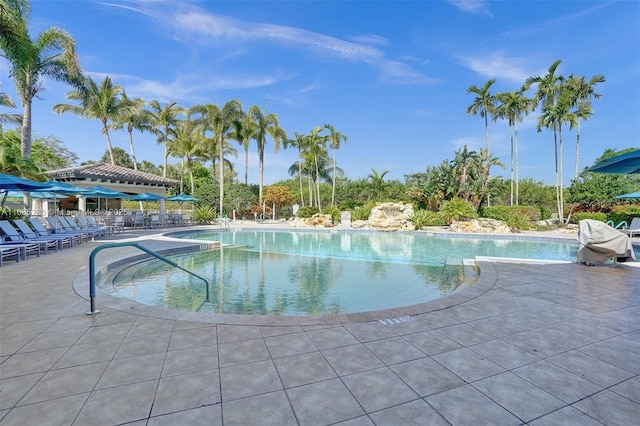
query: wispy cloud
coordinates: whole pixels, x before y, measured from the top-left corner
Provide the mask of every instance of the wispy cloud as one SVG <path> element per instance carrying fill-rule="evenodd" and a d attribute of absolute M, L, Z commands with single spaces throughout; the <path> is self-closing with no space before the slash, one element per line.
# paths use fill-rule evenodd
<path fill-rule="evenodd" d="M 530 74 L 526 69 L 529 60 L 525 58 L 515 57 L 507 57 L 502 50 L 493 52 L 482 55 L 472 55 L 464 56 L 460 58 L 464 66 L 469 68 L 485 77 L 492 78 L 503 79 L 522 84 Z"/>
<path fill-rule="evenodd" d="M 125 8 L 145 15 L 176 31 L 178 39 L 189 38 L 193 42 L 206 46 L 236 45 L 243 43 L 269 42 L 281 47 L 290 48 L 300 48 L 315 55 L 327 55 L 339 59 L 367 64 L 382 71 L 386 81 L 414 84 L 432 84 L 434 80 L 417 71 L 407 64 L 388 59 L 385 52 L 376 46 L 386 46 L 389 42 L 385 38 L 369 34 L 352 37 L 350 41 L 299 28 L 268 23 L 250 22 L 226 16 L 212 14 L 191 4 L 177 3 L 142 2 L 142 3 L 121 4 L 103 3 L 109 6 Z M 170 6 L 172 10 L 162 11 L 162 6 Z"/>
<path fill-rule="evenodd" d="M 488 2 L 484 0 L 449 0 L 450 3 L 460 10 L 466 13 L 483 14 L 488 16 L 493 17 L 488 7 Z"/>

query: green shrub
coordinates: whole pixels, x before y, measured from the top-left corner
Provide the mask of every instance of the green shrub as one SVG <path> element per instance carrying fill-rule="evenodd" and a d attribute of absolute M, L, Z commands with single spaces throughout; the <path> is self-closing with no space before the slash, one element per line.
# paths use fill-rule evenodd
<path fill-rule="evenodd" d="M 368 220 L 370 214 L 372 210 L 376 203 L 373 201 L 369 201 L 363 205 L 355 208 L 352 212 L 352 221 L 359 220 Z"/>
<path fill-rule="evenodd" d="M 313 216 L 315 214 L 319 213 L 319 209 L 317 207 L 311 206 L 304 206 L 299 208 L 296 214 L 296 217 L 301 218 L 309 218 Z"/>
<path fill-rule="evenodd" d="M 194 210 L 192 214 L 193 220 L 197 223 L 212 223 L 216 218 L 216 211 L 210 206 L 200 206 Z"/>
<path fill-rule="evenodd" d="M 480 217 L 489 218 L 497 220 L 506 221 L 507 215 L 507 206 L 501 205 L 495 205 L 497 206 L 486 207 L 482 207 L 479 212 Z"/>
<path fill-rule="evenodd" d="M 507 213 L 505 221 L 510 228 L 512 232 L 519 232 L 524 229 L 528 229 L 532 226 L 532 222 L 531 218 L 526 210 L 518 209 L 510 209 Z"/>
<path fill-rule="evenodd" d="M 536 222 L 542 218 L 543 214 L 540 208 L 535 206 L 509 206 L 497 205 L 499 206 L 483 207 L 479 213 L 481 217 L 489 218 L 503 221 L 507 221 L 510 215 L 514 214 L 526 217 L 528 221 Z"/>
<path fill-rule="evenodd" d="M 336 224 L 340 223 L 341 219 L 341 211 L 338 207 L 332 206 L 334 207 L 328 207 L 324 209 L 323 208 L 322 214 L 329 215 L 331 216 L 333 225 L 334 224 Z"/>
<path fill-rule="evenodd" d="M 425 210 L 416 210 L 412 216 L 408 217 L 408 220 L 413 223 L 416 229 L 422 229 L 428 226 L 446 226 L 446 221 L 444 217 L 441 213 Z"/>
<path fill-rule="evenodd" d="M 602 212 L 578 212 L 572 215 L 572 223 L 578 223 L 582 220 L 586 219 L 590 219 L 605 222 L 607 221 L 607 215 Z"/>
<path fill-rule="evenodd" d="M 477 214 L 471 203 L 470 203 L 458 198 L 454 198 L 454 199 L 444 202 L 441 209 L 441 213 L 444 217 L 447 223 L 450 223 L 454 220 L 464 220 L 476 218 Z"/>
<path fill-rule="evenodd" d="M 634 217 L 640 217 L 640 206 L 628 205 L 618 205 L 612 207 L 611 211 L 607 215 L 607 221 L 611 220 L 614 224 L 614 227 L 621 223 L 623 221 L 629 225 Z"/>

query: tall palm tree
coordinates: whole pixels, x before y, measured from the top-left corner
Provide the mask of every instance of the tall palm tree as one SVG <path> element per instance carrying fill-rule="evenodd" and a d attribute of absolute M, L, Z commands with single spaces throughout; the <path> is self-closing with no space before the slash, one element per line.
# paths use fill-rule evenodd
<path fill-rule="evenodd" d="M 561 84 L 564 80 L 564 76 L 555 73 L 562 60 L 556 60 L 548 69 L 546 74 L 543 76 L 536 75 L 529 77 L 525 80 L 524 89 L 527 90 L 534 84 L 538 85 L 532 100 L 534 108 L 540 105 L 544 108 L 554 104 L 558 95 L 559 95 Z"/>
<path fill-rule="evenodd" d="M 302 152 L 307 149 L 308 141 L 308 137 L 297 132 L 294 132 L 294 139 L 289 139 L 286 145 L 291 146 L 298 149 L 298 161 L 294 164 L 295 168 L 290 168 L 289 173 L 292 177 L 296 172 L 296 167 L 299 180 L 300 191 L 301 201 L 301 206 L 305 206 L 304 200 L 302 179 L 303 173 L 302 166 L 303 168 L 302 156 Z"/>
<path fill-rule="evenodd" d="M 320 176 L 320 159 L 328 155 L 326 148 L 327 136 L 319 135 L 323 128 L 317 125 L 308 136 L 307 152 L 313 159 L 315 170 L 315 175 L 316 179 L 314 180 L 316 191 L 316 204 L 319 210 L 322 211 L 320 193 L 320 180 L 318 179 Z"/>
<path fill-rule="evenodd" d="M 486 149 L 489 149 L 488 117 L 493 113 L 496 100 L 495 96 L 490 93 L 489 88 L 495 83 L 496 79 L 489 79 L 481 89 L 474 85 L 470 86 L 467 90 L 467 94 L 475 94 L 476 96 L 473 101 L 472 104 L 467 107 L 467 114 L 475 116 L 479 114 L 484 119 L 485 125 L 485 131 Z"/>
<path fill-rule="evenodd" d="M 245 166 L 244 181 L 245 185 L 248 185 L 248 179 L 249 147 L 251 139 L 253 139 L 255 131 L 255 125 L 249 116 L 243 113 L 240 120 L 236 122 L 236 127 L 230 137 L 235 140 L 243 147 L 245 154 Z"/>
<path fill-rule="evenodd" d="M 528 115 L 531 108 L 531 100 L 524 95 L 524 88 L 509 92 L 502 92 L 495 95 L 498 103 L 496 107 L 494 119 L 500 118 L 507 119 L 510 129 L 511 148 L 510 151 L 510 204 L 514 206 L 514 185 L 515 187 L 515 205 L 518 205 L 519 199 L 519 181 L 518 132 L 517 123 L 522 121 L 524 116 Z M 514 175 L 514 155 L 515 157 L 515 178 Z"/>
<path fill-rule="evenodd" d="M 271 113 L 267 113 L 261 110 L 260 106 L 254 105 L 249 108 L 247 113 L 255 125 L 255 133 L 253 137 L 257 143 L 259 159 L 259 202 L 261 206 L 263 202 L 263 187 L 264 165 L 264 151 L 267 140 L 267 136 L 271 136 L 274 142 L 274 152 L 278 152 L 281 143 L 287 139 L 286 132 L 280 127 L 277 114 Z"/>
<path fill-rule="evenodd" d="M 154 100 L 149 103 L 149 120 L 151 124 L 155 129 L 155 133 L 158 137 L 158 142 L 164 146 L 163 171 L 163 177 L 166 177 L 167 173 L 168 149 L 167 142 L 174 128 L 180 120 L 179 116 L 184 114 L 184 110 L 177 105 L 177 101 L 172 101 L 162 106 L 160 104 L 157 100 Z"/>
<path fill-rule="evenodd" d="M 123 89 L 121 96 L 122 103 L 127 105 L 129 108 L 123 108 L 117 115 L 113 117 L 113 121 L 109 128 L 116 130 L 126 129 L 129 135 L 130 152 L 133 162 L 134 170 L 138 170 L 132 135 L 134 130 L 141 132 L 153 132 L 153 127 L 149 120 L 150 118 L 148 112 L 144 109 L 147 104 L 145 100 L 141 98 L 129 98 Z"/>
<path fill-rule="evenodd" d="M 68 100 L 78 101 L 80 105 L 62 104 L 58 104 L 53 107 L 53 111 L 58 114 L 69 112 L 76 115 L 88 118 L 100 120 L 103 126 L 102 133 L 106 138 L 111 164 L 115 164 L 112 145 L 110 139 L 108 121 L 124 113 L 130 106 L 126 103 L 122 102 L 121 95 L 123 91 L 122 87 L 118 85 L 113 85 L 112 81 L 110 77 L 106 77 L 99 86 L 88 76 L 85 80 L 82 88 L 67 93 Z"/>
<path fill-rule="evenodd" d="M 32 40 L 28 30 L 28 21 L 30 9 L 29 2 L 22 0 L 2 0 L 0 4 L 0 49 L 9 64 L 11 77 L 13 78 L 23 111 L 21 142 L 21 154 L 24 160 L 29 160 L 31 155 L 32 135 L 32 101 L 45 89 L 41 81 L 47 78 L 77 86 L 82 80 L 81 72 L 74 39 L 64 30 L 54 27 L 47 28 Z"/>
<path fill-rule="evenodd" d="M 329 134 L 328 138 L 330 146 L 334 151 L 334 156 L 333 160 L 334 166 L 333 172 L 332 187 L 332 194 L 331 205 L 334 206 L 335 202 L 336 178 L 337 163 L 336 160 L 336 153 L 340 146 L 341 141 L 348 142 L 348 137 L 335 129 L 335 127 L 329 124 L 325 124 L 324 129 L 328 130 Z"/>
<path fill-rule="evenodd" d="M 193 168 L 197 158 L 202 154 L 204 136 L 198 129 L 194 121 L 188 118 L 178 122 L 173 133 L 168 141 L 168 148 L 170 155 L 181 158 L 183 164 L 185 164 L 189 174 L 191 194 L 195 193 L 195 185 L 193 173 Z M 181 186 L 183 181 L 182 177 L 183 173 L 181 173 Z M 181 187 L 181 193 L 184 191 Z"/>
<path fill-rule="evenodd" d="M 235 129 L 242 118 L 242 104 L 237 100 L 230 100 L 221 108 L 217 105 L 212 104 L 196 105 L 189 109 L 189 115 L 194 115 L 193 119 L 195 123 L 203 132 L 211 132 L 213 141 L 218 148 L 219 158 L 219 214 L 223 214 L 224 184 L 224 160 L 225 144 L 230 137 L 231 133 Z"/>
<path fill-rule="evenodd" d="M 591 99 L 593 98 L 598 100 L 603 96 L 595 92 L 595 85 L 599 83 L 605 83 L 605 76 L 601 74 L 595 74 L 587 83 L 586 76 L 578 77 L 571 74 L 567 80 L 568 89 L 573 93 L 572 105 L 575 109 L 577 120 L 576 152 L 575 159 L 574 179 L 578 179 L 579 157 L 579 148 L 581 131 L 580 126 L 582 119 L 587 120 L 593 113 L 591 106 Z"/>
<path fill-rule="evenodd" d="M 12 124 L 21 125 L 22 121 L 22 117 L 20 114 L 4 113 L 0 113 L 0 138 L 2 135 L 2 123 L 8 123 Z M 5 107 L 11 108 L 15 108 L 15 104 L 9 95 L 3 92 L 0 92 L 0 106 Z"/>

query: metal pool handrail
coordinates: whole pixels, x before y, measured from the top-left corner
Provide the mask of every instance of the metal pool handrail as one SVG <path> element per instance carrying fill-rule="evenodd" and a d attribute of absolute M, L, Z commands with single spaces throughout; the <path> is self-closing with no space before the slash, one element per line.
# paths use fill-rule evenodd
<path fill-rule="evenodd" d="M 89 273 L 90 311 L 86 314 L 91 315 L 99 313 L 101 311 L 95 309 L 95 301 L 96 293 L 95 289 L 96 285 L 95 280 L 95 258 L 99 251 L 109 248 L 114 248 L 126 246 L 131 246 L 137 248 L 154 257 L 195 277 L 204 281 L 206 286 L 206 301 L 210 301 L 209 286 L 208 280 L 182 267 L 174 262 L 163 256 L 137 243 L 127 242 L 122 243 L 113 243 L 103 244 L 95 248 L 91 253 L 89 259 Z"/>

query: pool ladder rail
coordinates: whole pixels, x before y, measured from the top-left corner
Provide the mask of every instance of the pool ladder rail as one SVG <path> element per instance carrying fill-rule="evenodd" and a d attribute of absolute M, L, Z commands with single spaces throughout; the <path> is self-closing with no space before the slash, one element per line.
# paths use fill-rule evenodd
<path fill-rule="evenodd" d="M 89 257 L 89 282 L 90 304 L 90 311 L 87 312 L 87 315 L 92 315 L 100 313 L 100 311 L 95 309 L 96 285 L 95 258 L 100 251 L 110 248 L 118 248 L 126 246 L 134 247 L 150 255 L 197 278 L 205 282 L 206 296 L 205 302 L 210 301 L 209 286 L 208 280 L 184 268 L 176 263 L 165 257 L 137 243 L 129 242 L 123 242 L 121 243 L 113 243 L 103 244 L 93 249 Z"/>

